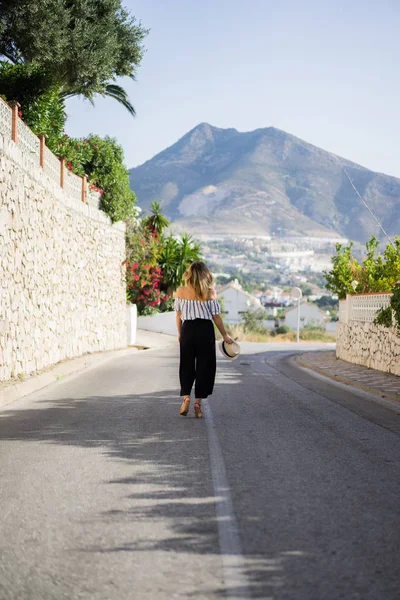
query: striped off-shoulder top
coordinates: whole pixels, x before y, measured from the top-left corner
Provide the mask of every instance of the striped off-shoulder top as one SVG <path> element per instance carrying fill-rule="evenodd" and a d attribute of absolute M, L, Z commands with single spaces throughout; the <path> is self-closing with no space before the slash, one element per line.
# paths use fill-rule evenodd
<path fill-rule="evenodd" d="M 221 313 L 220 303 L 216 300 L 208 300 L 204 301 L 187 299 L 176 297 L 174 307 L 176 311 L 181 311 L 181 320 L 207 319 L 212 320 L 213 316 Z"/>

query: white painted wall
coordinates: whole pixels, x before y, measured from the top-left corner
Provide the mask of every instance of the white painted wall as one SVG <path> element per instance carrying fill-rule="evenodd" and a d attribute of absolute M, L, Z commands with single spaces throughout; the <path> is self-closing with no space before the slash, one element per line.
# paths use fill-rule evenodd
<path fill-rule="evenodd" d="M 136 345 L 137 327 L 137 305 L 133 304 L 127 304 L 127 335 L 128 337 L 127 341 L 128 345 Z"/>
<path fill-rule="evenodd" d="M 153 315 L 147 316 L 139 316 L 137 319 L 137 328 L 143 330 L 166 334 L 171 335 L 177 335 L 177 332 L 175 316 L 175 311 L 171 312 L 159 313 Z"/>

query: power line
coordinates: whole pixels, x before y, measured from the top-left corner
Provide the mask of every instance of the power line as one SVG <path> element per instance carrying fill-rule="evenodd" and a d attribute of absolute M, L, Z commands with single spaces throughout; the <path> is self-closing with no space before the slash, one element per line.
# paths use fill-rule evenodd
<path fill-rule="evenodd" d="M 366 202 L 362 197 L 358 191 L 347 171 L 344 167 L 344 171 L 351 185 L 363 204 L 367 209 L 378 225 L 384 234 L 387 238 L 394 249 L 396 249 L 394 244 L 393 242 L 379 221 L 375 215 Z"/>

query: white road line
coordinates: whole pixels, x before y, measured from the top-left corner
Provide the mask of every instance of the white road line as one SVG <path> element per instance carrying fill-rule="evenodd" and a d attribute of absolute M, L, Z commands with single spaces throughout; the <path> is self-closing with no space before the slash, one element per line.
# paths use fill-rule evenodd
<path fill-rule="evenodd" d="M 219 540 L 223 569 L 223 574 L 226 590 L 226 598 L 231 599 L 250 599 L 251 597 L 245 572 L 245 567 L 238 527 L 234 512 L 225 466 L 211 409 L 209 403 L 204 398 L 203 405 L 206 424 L 214 494 L 215 498 Z"/>

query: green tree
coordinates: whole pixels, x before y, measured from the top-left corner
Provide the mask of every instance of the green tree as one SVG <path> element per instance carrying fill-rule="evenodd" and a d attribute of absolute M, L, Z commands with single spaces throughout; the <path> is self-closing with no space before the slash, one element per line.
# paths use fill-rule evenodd
<path fill-rule="evenodd" d="M 307 297 L 312 295 L 312 288 L 311 286 L 304 283 L 301 283 L 299 286 L 302 291 L 303 295 L 303 296 Z"/>
<path fill-rule="evenodd" d="M 333 267 L 332 267 L 331 271 L 325 271 L 324 274 L 326 281 L 326 288 L 333 293 L 338 295 L 339 299 L 345 299 L 347 293 L 352 293 L 353 289 L 351 284 L 354 279 L 358 281 L 360 270 L 360 266 L 356 260 L 352 257 L 352 250 L 353 244 L 352 242 L 347 246 L 345 247 L 341 244 L 336 244 L 336 253 L 332 258 Z"/>
<path fill-rule="evenodd" d="M 116 79 L 123 76 L 134 78 L 143 56 L 143 41 L 148 32 L 121 4 L 121 0 L 75 0 L 69 3 L 62 0 L 18 0 L 3 0 L 0 5 L 0 53 L 12 63 L 40 67 L 48 80 L 48 88 L 58 87 L 61 99 L 76 95 L 85 97 L 92 102 L 96 95 L 110 96 L 122 104 L 133 115 L 134 109 L 123 89 L 115 83 Z"/>
<path fill-rule="evenodd" d="M 393 245 L 388 244 L 383 253 L 377 254 L 379 241 L 373 236 L 366 245 L 366 255 L 361 265 L 351 255 L 352 243 L 347 247 L 343 247 L 339 244 L 336 245 L 336 254 L 332 257 L 333 267 L 330 272 L 324 272 L 327 283 L 326 288 L 339 296 L 339 299 L 344 299 L 347 293 L 354 293 L 351 283 L 357 281 L 356 293 L 383 292 L 390 292 L 395 284 L 400 278 L 400 239 L 396 237 Z"/>
<path fill-rule="evenodd" d="M 40 67 L 21 65 L 14 65 L 5 61 L 0 61 L 0 89 L 3 99 L 7 101 L 17 101 L 21 106 L 20 113 L 24 121 L 36 135 L 43 134 L 47 136 L 47 144 L 51 149 L 61 140 L 67 116 L 65 112 L 64 102 L 60 99 L 59 87 L 53 85 Z"/>

